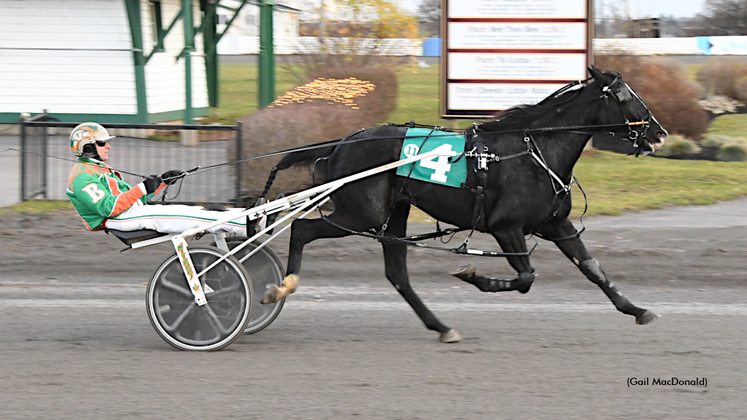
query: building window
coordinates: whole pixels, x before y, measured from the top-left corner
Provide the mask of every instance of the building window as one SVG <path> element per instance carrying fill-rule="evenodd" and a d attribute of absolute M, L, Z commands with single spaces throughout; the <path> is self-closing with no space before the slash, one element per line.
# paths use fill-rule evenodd
<path fill-rule="evenodd" d="M 158 41 L 163 32 L 162 20 L 161 1 L 159 0 L 151 0 L 149 6 L 151 22 L 152 45 L 155 52 L 164 52 L 165 50 L 163 46 L 158 47 Z"/>

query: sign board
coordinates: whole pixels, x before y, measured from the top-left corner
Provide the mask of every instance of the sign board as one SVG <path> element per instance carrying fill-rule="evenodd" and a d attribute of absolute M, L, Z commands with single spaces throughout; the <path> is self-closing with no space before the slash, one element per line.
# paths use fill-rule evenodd
<path fill-rule="evenodd" d="M 747 55 L 747 36 L 704 36 L 702 37 L 697 37 L 697 46 L 701 53 L 707 55 Z"/>
<path fill-rule="evenodd" d="M 585 79 L 591 58 L 593 30 L 592 0 L 442 0 L 443 17 L 442 22 L 441 113 L 443 118 L 484 118 L 516 105 L 536 103 L 571 81 Z"/>

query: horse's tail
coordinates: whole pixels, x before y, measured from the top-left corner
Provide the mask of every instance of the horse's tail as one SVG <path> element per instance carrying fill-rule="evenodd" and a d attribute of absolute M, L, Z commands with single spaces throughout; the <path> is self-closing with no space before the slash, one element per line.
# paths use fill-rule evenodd
<path fill-rule="evenodd" d="M 333 144 L 328 147 L 323 147 L 307 150 L 301 150 L 296 152 L 292 152 L 285 156 L 277 165 L 273 167 L 271 171 L 263 191 L 260 196 L 260 199 L 265 198 L 273 183 L 279 170 L 287 169 L 294 165 L 310 165 L 317 161 L 318 159 L 329 156 L 334 150 L 337 144 Z"/>
<path fill-rule="evenodd" d="M 261 197 L 263 199 L 271 187 L 278 171 L 287 169 L 295 165 L 309 166 L 313 164 L 317 170 L 316 164 L 321 159 L 330 157 L 339 147 L 349 139 L 358 135 L 366 131 L 366 129 L 360 129 L 349 134 L 345 137 L 341 139 L 332 140 L 303 147 L 296 151 L 290 152 L 272 169 Z M 322 174 L 325 169 L 321 169 Z"/>
<path fill-rule="evenodd" d="M 334 150 L 337 145 L 337 142 L 326 147 L 322 147 L 306 150 L 301 150 L 296 152 L 292 152 L 285 156 L 275 167 L 279 170 L 283 170 L 295 165 L 310 165 L 320 158 L 329 156 Z"/>

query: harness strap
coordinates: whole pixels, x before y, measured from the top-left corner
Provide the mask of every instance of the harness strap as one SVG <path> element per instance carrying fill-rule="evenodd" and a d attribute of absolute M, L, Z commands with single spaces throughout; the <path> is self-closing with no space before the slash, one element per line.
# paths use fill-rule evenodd
<path fill-rule="evenodd" d="M 472 150 L 477 150 L 481 156 L 475 157 L 474 166 L 474 171 L 476 174 L 477 183 L 476 187 L 473 191 L 476 195 L 472 218 L 472 232 L 476 229 L 481 219 L 484 221 L 484 211 L 485 191 L 487 184 L 488 158 L 483 155 L 487 155 L 488 149 L 482 141 L 476 141 L 472 143 L 473 145 Z M 469 240 L 468 237 L 464 245 L 465 247 Z"/>
<path fill-rule="evenodd" d="M 473 230 L 476 228 L 484 212 L 484 197 L 485 199 L 484 186 L 479 184 L 476 188 L 476 192 L 475 205 L 473 210 L 472 221 Z M 478 174 L 478 180 L 485 178 L 487 176 L 479 176 L 482 174 Z"/>
<path fill-rule="evenodd" d="M 557 195 L 563 192 L 568 192 L 572 186 L 569 184 L 565 184 L 546 164 L 536 153 L 532 152 L 531 155 L 548 173 L 552 178 L 555 181 L 563 187 L 559 190 L 555 190 L 555 194 Z M 554 182 L 553 185 L 554 187 Z"/>
<path fill-rule="evenodd" d="M 439 238 L 445 236 L 449 236 L 467 229 L 461 229 L 449 228 L 442 230 L 439 229 L 438 231 L 420 235 L 414 235 L 403 238 L 403 239 L 411 241 L 417 241 L 431 239 Z"/>
<path fill-rule="evenodd" d="M 343 227 L 332 221 L 322 214 L 320 209 L 320 215 L 321 219 L 333 226 L 348 233 L 373 239 L 385 244 L 397 242 L 416 247 L 444 251 L 462 255 L 470 255 L 494 257 L 530 256 L 539 244 L 537 242 L 528 252 L 512 253 L 466 249 L 466 243 L 457 248 L 450 248 L 429 246 L 417 241 L 420 240 L 409 237 L 400 238 L 385 232 L 374 233 L 357 231 Z"/>
<path fill-rule="evenodd" d="M 565 184 L 548 166 L 541 151 L 537 145 L 532 135 L 526 131 L 524 133 L 524 141 L 527 145 L 529 154 L 536 160 L 543 169 L 547 172 L 554 190 L 556 197 L 562 193 L 566 193 L 570 192 L 571 184 Z M 556 181 L 562 188 L 558 189 L 556 187 Z"/>

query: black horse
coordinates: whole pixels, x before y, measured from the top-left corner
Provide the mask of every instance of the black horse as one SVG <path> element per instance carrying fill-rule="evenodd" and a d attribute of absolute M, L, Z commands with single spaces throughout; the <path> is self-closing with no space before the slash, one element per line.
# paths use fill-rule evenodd
<path fill-rule="evenodd" d="M 639 96 L 617 74 L 590 67 L 590 79 L 571 84 L 535 105 L 524 105 L 505 110 L 496 120 L 478 125 L 466 131 L 466 159 L 471 168 L 462 189 L 407 178 L 388 171 L 346 185 L 333 193 L 334 212 L 325 219 L 298 219 L 292 224 L 287 275 L 282 287 L 269 290 L 262 300 L 266 303 L 275 301 L 296 290 L 304 245 L 317 239 L 342 237 L 358 232 L 377 232 L 382 242 L 385 260 L 386 276 L 430 330 L 439 331 L 442 343 L 462 340 L 460 334 L 439 321 L 410 287 L 406 265 L 407 242 L 391 238 L 405 238 L 408 214 L 412 204 L 438 220 L 465 230 L 473 229 L 490 234 L 495 238 L 518 274 L 514 280 L 501 280 L 480 276 L 468 265 L 451 274 L 485 292 L 517 291 L 527 293 L 536 275 L 531 265 L 525 236 L 531 234 L 553 241 L 587 278 L 600 287 L 620 312 L 635 316 L 637 324 L 647 324 L 657 318 L 655 314 L 632 304 L 613 286 L 598 263 L 588 252 L 568 216 L 571 210 L 570 186 L 573 168 L 593 133 L 607 133 L 632 142 L 638 153 L 652 153 L 668 134 L 658 123 Z M 329 147 L 294 152 L 280 161 L 277 168 L 284 169 L 296 164 L 314 164 L 321 159 L 324 163 L 319 165 L 327 182 L 398 160 L 407 126 L 386 125 L 360 131 Z"/>

